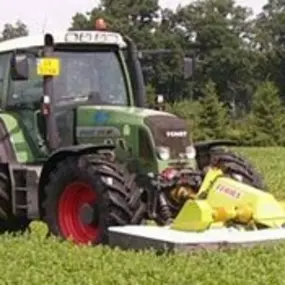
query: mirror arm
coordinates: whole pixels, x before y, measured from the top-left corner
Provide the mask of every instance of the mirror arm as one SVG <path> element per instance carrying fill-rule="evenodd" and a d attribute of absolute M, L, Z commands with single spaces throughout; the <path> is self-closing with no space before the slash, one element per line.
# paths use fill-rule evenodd
<path fill-rule="evenodd" d="M 46 146 L 46 139 L 44 138 L 39 130 L 39 121 L 38 119 L 40 115 L 41 117 L 41 112 L 42 111 L 38 110 L 34 112 L 34 121 L 36 136 L 37 144 L 39 148 L 43 153 L 47 154 L 48 152 L 48 150 Z"/>

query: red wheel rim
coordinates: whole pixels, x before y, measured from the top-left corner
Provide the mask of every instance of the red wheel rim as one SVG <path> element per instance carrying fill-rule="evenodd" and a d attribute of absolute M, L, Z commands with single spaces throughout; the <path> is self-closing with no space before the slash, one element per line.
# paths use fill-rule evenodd
<path fill-rule="evenodd" d="M 95 243 L 98 239 L 100 234 L 98 226 L 92 225 L 87 225 L 82 222 L 80 218 L 79 211 L 81 206 L 88 203 L 93 204 L 96 200 L 96 194 L 94 190 L 88 185 L 84 183 L 80 182 L 73 182 L 66 187 L 63 192 L 60 198 L 58 206 L 58 220 L 60 229 L 64 237 L 72 239 L 75 243 L 80 244 Z"/>

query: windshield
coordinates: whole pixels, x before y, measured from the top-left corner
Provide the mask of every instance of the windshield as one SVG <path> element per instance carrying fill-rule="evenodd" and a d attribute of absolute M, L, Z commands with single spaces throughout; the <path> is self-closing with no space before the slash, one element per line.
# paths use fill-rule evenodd
<path fill-rule="evenodd" d="M 90 51 L 86 52 L 76 51 L 60 51 L 54 52 L 54 56 L 60 59 L 60 63 L 61 69 L 60 76 L 53 78 L 53 86 L 56 101 L 60 102 L 79 101 L 89 101 L 93 104 L 114 105 L 128 105 L 128 95 L 123 71 L 118 54 L 114 51 Z M 33 55 L 29 55 L 29 72 L 30 70 L 29 80 L 25 81 L 13 81 L 10 92 L 12 93 L 8 101 L 9 105 L 33 102 L 37 102 L 41 99 L 43 92 L 43 77 L 36 75 L 37 58 Z"/>

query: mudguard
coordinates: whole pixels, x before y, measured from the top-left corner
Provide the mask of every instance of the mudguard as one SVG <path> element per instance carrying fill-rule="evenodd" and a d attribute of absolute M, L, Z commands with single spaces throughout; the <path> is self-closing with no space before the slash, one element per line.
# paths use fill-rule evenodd
<path fill-rule="evenodd" d="M 39 192 L 38 190 L 39 196 L 39 201 L 41 201 L 42 195 L 42 189 L 44 189 L 44 185 L 47 183 L 48 177 L 50 172 L 57 163 L 69 156 L 75 156 L 94 153 L 98 153 L 100 151 L 111 151 L 115 149 L 115 145 L 97 145 L 89 144 L 87 145 L 77 145 L 60 148 L 51 154 L 46 161 L 43 166 L 39 182 Z"/>
<path fill-rule="evenodd" d="M 231 140 L 212 140 L 208 141 L 202 141 L 194 143 L 194 147 L 195 147 L 197 152 L 201 152 L 208 151 L 212 148 L 219 146 L 236 146 L 239 144 L 235 141 Z"/>
<path fill-rule="evenodd" d="M 238 144 L 237 142 L 230 140 L 213 140 L 209 141 L 203 141 L 194 143 L 194 146 L 196 150 L 196 160 L 198 164 L 199 168 L 199 169 L 203 169 L 203 167 L 209 164 L 210 156 L 210 152 L 212 148 L 223 146 L 237 146 Z"/>

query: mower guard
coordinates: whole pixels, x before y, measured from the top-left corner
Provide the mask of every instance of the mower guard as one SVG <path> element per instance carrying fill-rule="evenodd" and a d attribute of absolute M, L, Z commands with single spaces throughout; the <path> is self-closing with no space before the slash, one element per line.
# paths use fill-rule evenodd
<path fill-rule="evenodd" d="M 285 240 L 285 229 L 267 229 L 252 231 L 242 231 L 232 228 L 209 229 L 209 230 L 202 232 L 184 232 L 171 229 L 168 227 L 161 227 L 149 225 L 132 225 L 126 226 L 109 227 L 109 240 L 110 246 L 125 249 L 145 250 L 150 249 L 168 251 L 176 251 L 188 249 L 216 248 L 231 247 L 237 245 L 255 245 L 260 244 Z"/>

